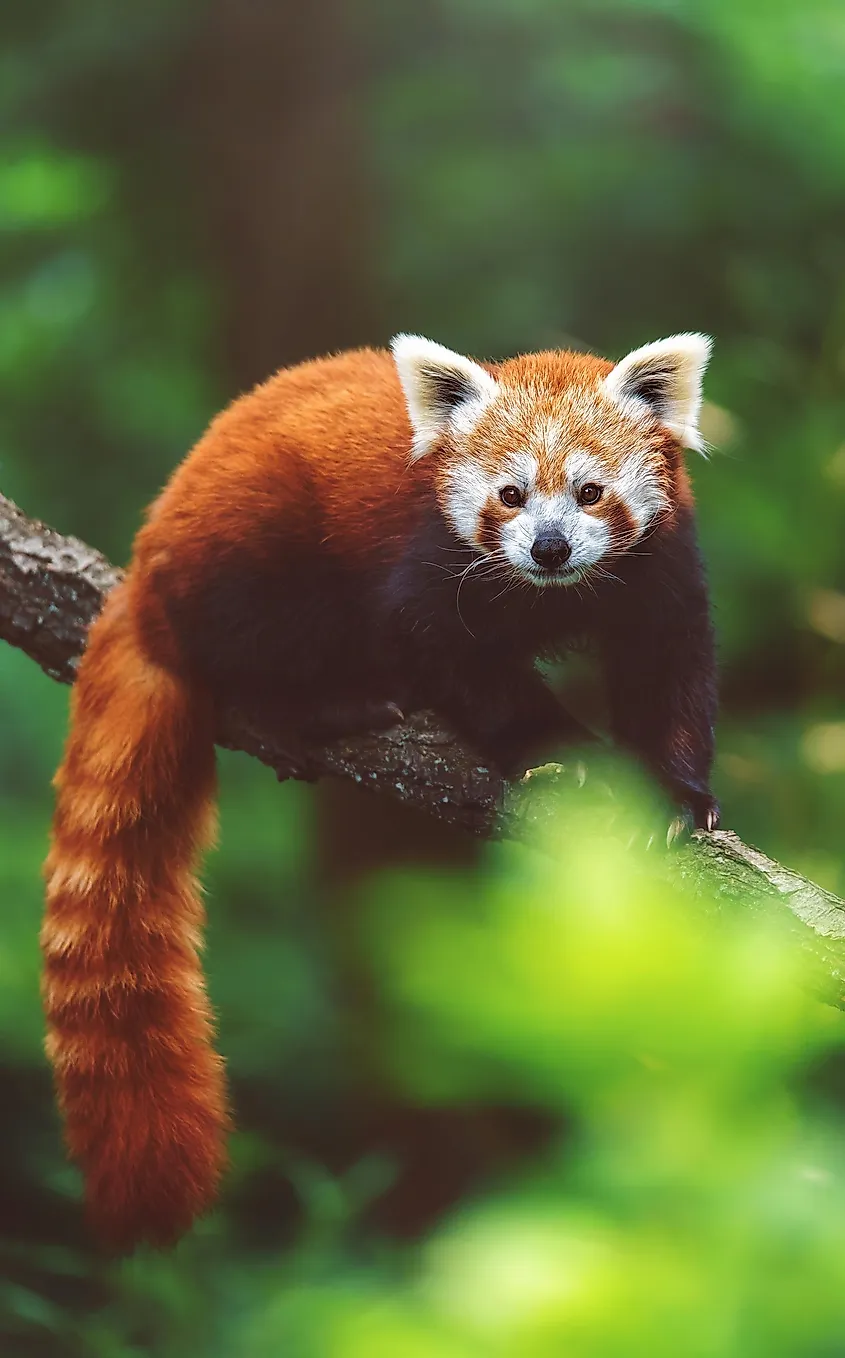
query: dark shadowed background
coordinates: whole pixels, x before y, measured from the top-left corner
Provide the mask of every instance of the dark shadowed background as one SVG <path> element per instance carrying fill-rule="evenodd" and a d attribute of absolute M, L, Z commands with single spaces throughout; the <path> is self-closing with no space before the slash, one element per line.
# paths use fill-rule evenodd
<path fill-rule="evenodd" d="M 841 894 L 845 761 L 845 10 L 831 0 L 602 0 L 426 0 L 414 5 L 373 0 L 154 0 L 128 7 L 101 0 L 5 0 L 0 47 L 0 489 L 29 512 L 125 561 L 143 509 L 218 408 L 284 363 L 411 329 L 484 358 L 560 344 L 615 355 L 676 330 L 703 329 L 716 338 L 703 424 L 714 455 L 693 465 L 720 640 L 724 694 L 716 779 L 727 825 Z M 536 1231 L 506 1269 L 493 1246 L 461 1284 L 448 1256 L 450 1223 L 508 1183 L 507 1210 L 539 1190 L 531 1176 L 577 1113 L 578 1098 L 548 1096 L 549 1075 L 437 1087 L 412 1041 L 398 1064 L 386 1055 L 384 910 L 370 903 L 372 874 L 397 865 L 396 904 L 512 890 L 522 865 L 343 788 L 283 786 L 246 757 L 222 756 L 222 848 L 208 863 L 209 972 L 240 1125 L 223 1208 L 172 1256 L 112 1264 L 97 1257 L 82 1227 L 76 1177 L 65 1167 L 44 1059 L 37 982 L 41 867 L 68 697 L 19 653 L 0 647 L 0 1329 L 4 1354 L 319 1356 L 365 1358 L 654 1354 L 726 1355 L 843 1353 L 838 1273 L 769 1333 L 736 1319 L 765 1313 L 782 1284 L 777 1268 L 761 1265 L 722 1327 L 704 1335 L 691 1297 L 707 1272 L 708 1246 L 696 1246 L 681 1341 L 665 1318 L 648 1331 L 607 1328 L 609 1315 L 632 1316 L 630 1296 L 601 1304 L 569 1334 Z M 527 1275 L 531 1336 L 464 1320 L 442 1297 L 476 1288 L 480 1312 L 517 1271 Z M 446 944 L 431 953 L 431 1027 L 471 1021 L 437 1005 L 465 983 Z M 438 1279 L 408 1302 L 420 1244 L 448 1232 Z M 608 1222 L 624 1219 L 625 1188 L 595 1160 Z M 674 1251 L 667 1249 L 636 1295 L 666 1295 Z M 809 1249 L 836 1232 L 808 1217 L 785 1236 Z M 717 1119 L 725 1161 L 736 1155 L 729 1118 Z M 622 1232 L 620 1250 L 642 1262 L 645 1246 Z M 568 1016 L 576 1030 L 592 1021 L 589 1006 Z M 522 1033 L 528 1066 L 539 1039 Z M 520 1069 L 518 1022 L 508 1028 Z"/>

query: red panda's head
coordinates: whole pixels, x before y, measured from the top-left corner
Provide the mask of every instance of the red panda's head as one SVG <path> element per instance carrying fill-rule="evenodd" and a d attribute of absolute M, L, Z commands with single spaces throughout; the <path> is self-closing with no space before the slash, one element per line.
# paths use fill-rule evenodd
<path fill-rule="evenodd" d="M 535 585 L 579 583 L 611 557 L 631 549 L 674 506 L 674 471 L 682 446 L 703 450 L 698 427 L 702 379 L 711 346 L 707 336 L 684 333 L 637 349 L 617 364 L 583 354 L 557 351 L 519 357 L 497 365 L 485 366 L 424 338 L 400 334 L 392 346 L 413 429 L 412 458 L 432 457 L 439 504 L 459 538 Z"/>

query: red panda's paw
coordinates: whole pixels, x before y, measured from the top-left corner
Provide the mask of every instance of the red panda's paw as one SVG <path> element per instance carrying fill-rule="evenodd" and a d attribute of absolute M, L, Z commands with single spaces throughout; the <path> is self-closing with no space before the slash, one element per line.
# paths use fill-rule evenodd
<path fill-rule="evenodd" d="M 720 809 L 717 801 L 707 793 L 696 797 L 694 803 L 684 803 L 676 816 L 671 822 L 667 832 L 666 841 L 668 847 L 686 840 L 696 829 L 711 832 L 719 828 L 720 820 Z"/>

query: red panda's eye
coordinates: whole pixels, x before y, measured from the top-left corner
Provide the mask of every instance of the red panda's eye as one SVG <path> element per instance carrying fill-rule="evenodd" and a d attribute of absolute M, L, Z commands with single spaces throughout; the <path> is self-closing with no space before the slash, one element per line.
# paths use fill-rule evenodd
<path fill-rule="evenodd" d="M 592 505 L 598 502 L 601 498 L 603 491 L 602 487 L 594 483 L 587 483 L 581 489 L 578 497 L 581 504 Z"/>
<path fill-rule="evenodd" d="M 517 486 L 509 485 L 500 490 L 500 498 L 503 504 L 511 508 L 517 508 L 522 506 L 524 501 L 523 494 Z"/>

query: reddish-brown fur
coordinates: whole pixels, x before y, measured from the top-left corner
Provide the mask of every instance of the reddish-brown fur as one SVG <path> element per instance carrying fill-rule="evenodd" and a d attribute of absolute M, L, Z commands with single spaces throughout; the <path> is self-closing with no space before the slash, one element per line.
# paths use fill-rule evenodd
<path fill-rule="evenodd" d="M 58 800 L 47 872 L 47 912 L 42 935 L 48 1040 L 71 1153 L 84 1170 L 89 1208 L 100 1233 L 119 1246 L 172 1241 L 213 1201 L 222 1166 L 228 1117 L 221 1064 L 211 1045 L 211 1018 L 198 958 L 202 910 L 194 874 L 197 857 L 213 836 L 215 702 L 220 698 L 176 618 L 205 619 L 201 606 L 212 580 L 275 580 L 285 563 L 293 593 L 317 561 L 342 561 L 344 579 L 362 587 L 401 558 L 439 483 L 451 451 L 408 465 L 411 431 L 395 367 L 388 353 L 365 350 L 284 370 L 219 416 L 154 505 L 137 539 L 130 571 L 93 627 L 73 696 L 71 734 L 57 782 Z M 549 354 L 511 360 L 494 371 L 515 398 L 505 423 L 494 431 L 481 422 L 472 443 L 476 457 L 494 457 L 520 425 L 520 405 L 530 396 L 547 406 L 549 419 L 578 419 L 577 393 L 592 391 L 611 365 L 583 355 Z M 675 503 L 688 502 L 689 492 L 678 449 L 661 450 Z M 307 650 L 338 605 L 316 593 L 311 607 L 325 607 L 326 619 L 294 617 Z M 619 418 L 612 429 L 580 431 L 624 455 L 625 423 Z M 273 614 L 249 638 L 257 655 L 286 641 L 272 630 Z M 212 626 L 224 676 L 228 675 L 226 623 Z M 597 512 L 621 516 L 624 509 L 609 499 Z"/>
<path fill-rule="evenodd" d="M 213 733 L 208 706 L 177 679 L 143 657 L 127 602 L 127 586 L 115 590 L 93 630 L 73 695 L 72 731 L 64 763 L 56 779 L 59 800 L 47 865 L 47 911 L 42 934 L 48 1039 L 70 1151 L 85 1171 L 90 1212 L 100 1233 L 117 1247 L 133 1243 L 139 1227 L 153 1243 L 171 1242 L 213 1198 L 223 1161 L 227 1113 L 222 1067 L 210 1044 L 211 1020 L 197 954 L 203 913 L 193 875 L 195 855 L 213 838 Z"/>
<path fill-rule="evenodd" d="M 526 450 L 537 458 L 536 488 L 546 496 L 562 490 L 566 480 L 566 449 L 580 448 L 594 455 L 613 475 L 628 458 L 647 455 L 657 480 L 664 486 L 669 505 L 690 504 L 692 497 L 687 472 L 677 441 L 657 423 L 648 429 L 624 416 L 612 402 L 597 399 L 598 386 L 614 366 L 600 357 L 565 351 L 549 351 L 517 357 L 489 370 L 497 379 L 503 396 L 481 416 L 471 434 L 456 447 L 443 447 L 440 468 L 470 456 L 483 467 L 495 472 L 513 450 Z M 628 546 L 635 526 L 628 506 L 611 491 L 586 512 L 607 522 L 616 542 Z M 482 513 L 477 538 L 478 545 L 491 553 L 498 547 L 500 526 L 519 511 L 503 504 L 498 494 L 492 494 Z"/>
<path fill-rule="evenodd" d="M 177 596 L 246 535 L 256 558 L 269 549 L 279 528 L 305 550 L 331 535 L 351 558 L 372 556 L 375 510 L 383 549 L 388 556 L 408 532 L 421 482 L 404 478 L 410 433 L 394 366 L 388 355 L 366 351 L 285 370 L 219 416 L 159 499 L 138 536 L 131 570 L 94 625 L 73 693 L 70 739 L 56 782 L 58 794 L 51 849 L 46 863 L 47 909 L 42 934 L 47 1040 L 70 1152 L 84 1170 L 88 1208 L 99 1234 L 116 1246 L 174 1241 L 213 1200 L 223 1164 L 227 1111 L 222 1064 L 211 1045 L 212 1024 L 198 957 L 203 912 L 194 873 L 196 856 L 213 839 L 214 760 L 212 703 L 181 671 L 179 648 L 163 616 L 157 583 L 176 557 L 179 572 L 168 581 Z"/>
<path fill-rule="evenodd" d="M 138 536 L 135 552 L 142 571 L 166 570 L 168 559 L 178 545 L 180 572 L 187 577 L 206 566 L 210 538 L 222 553 L 231 542 L 260 558 L 273 548 L 281 529 L 287 542 L 297 542 L 303 552 L 330 539 L 351 566 L 371 562 L 374 550 L 390 558 L 398 553 L 418 513 L 421 499 L 429 483 L 428 468 L 408 469 L 410 427 L 394 364 L 386 352 L 363 350 L 312 361 L 280 372 L 223 412 L 178 470 L 152 510 L 150 523 Z"/>

